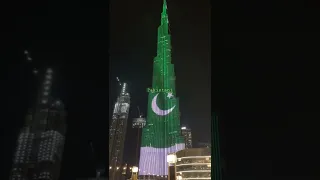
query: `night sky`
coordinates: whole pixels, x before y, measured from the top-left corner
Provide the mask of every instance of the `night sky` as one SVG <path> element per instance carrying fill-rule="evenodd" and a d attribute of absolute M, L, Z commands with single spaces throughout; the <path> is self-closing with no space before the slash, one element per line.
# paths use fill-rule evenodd
<path fill-rule="evenodd" d="M 264 1 L 255 3 L 247 1 L 238 1 L 212 5 L 212 22 L 212 50 L 211 54 L 212 64 L 211 72 L 212 80 L 212 107 L 220 113 L 222 148 L 221 152 L 226 163 L 225 179 L 234 180 L 243 179 L 247 180 L 266 179 L 313 179 L 319 176 L 319 147 L 318 134 L 319 121 L 319 90 L 318 86 L 319 70 L 319 31 L 313 23 L 319 16 L 314 4 L 287 2 Z"/>
<path fill-rule="evenodd" d="M 318 74 L 319 48 L 319 31 L 316 27 L 318 20 L 318 11 L 316 4 L 285 2 L 264 2 L 254 3 L 247 1 L 212 3 L 211 14 L 209 2 L 185 0 L 169 0 L 168 4 L 172 38 L 173 56 L 177 78 L 177 93 L 181 100 L 181 121 L 193 129 L 193 141 L 209 141 L 211 112 L 216 111 L 220 115 L 221 127 L 221 152 L 226 165 L 225 179 L 235 180 L 244 179 L 311 179 L 319 170 L 319 102 Z M 31 96 L 36 91 L 30 86 L 37 84 L 31 73 L 33 67 L 43 67 L 50 64 L 57 69 L 57 74 L 54 94 L 60 97 L 66 105 L 68 113 L 67 121 L 68 125 L 61 179 L 71 180 L 77 177 L 94 176 L 97 163 L 106 165 L 108 149 L 108 122 L 110 118 L 110 111 L 117 95 L 116 76 L 129 83 L 132 99 L 125 155 L 126 160 L 130 163 L 136 163 L 130 154 L 135 154 L 135 136 L 137 132 L 129 128 L 133 117 L 138 115 L 136 107 L 140 106 L 141 112 L 146 113 L 147 94 L 145 88 L 150 87 L 152 75 L 152 61 L 156 53 L 157 28 L 160 22 L 161 0 L 143 1 L 113 1 L 110 5 L 110 14 L 108 5 L 92 6 L 85 4 L 74 4 L 72 8 L 63 8 L 60 4 L 44 3 L 42 8 L 28 8 L 32 4 L 19 5 L 20 9 L 14 8 L 8 13 L 2 27 L 1 42 L 5 44 L 4 60 L 7 67 L 3 79 L 8 88 L 2 89 L 4 99 L 8 99 L 7 124 L 2 126 L 5 159 L 1 161 L 3 168 L 2 179 L 7 179 L 11 165 L 13 151 L 18 131 L 22 126 Z M 28 49 L 35 62 L 27 64 L 23 55 L 23 49 Z M 91 154 L 90 141 L 95 149 L 95 155 Z"/>

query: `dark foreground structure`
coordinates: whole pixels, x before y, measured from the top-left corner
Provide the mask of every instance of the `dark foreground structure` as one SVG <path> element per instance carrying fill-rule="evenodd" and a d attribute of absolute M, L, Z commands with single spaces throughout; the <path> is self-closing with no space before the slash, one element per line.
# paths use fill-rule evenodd
<path fill-rule="evenodd" d="M 31 109 L 27 115 L 25 125 L 22 129 L 18 137 L 16 149 L 13 159 L 13 163 L 10 180 L 59 180 L 60 168 L 61 163 L 65 137 L 66 127 L 65 119 L 66 115 L 63 103 L 59 100 L 53 99 L 50 95 L 50 91 L 52 83 L 53 73 L 52 69 L 47 69 L 36 103 L 35 108 Z"/>
<path fill-rule="evenodd" d="M 212 131 L 212 135 L 213 147 L 212 145 L 213 153 L 213 160 L 214 158 L 212 169 L 213 174 L 212 179 L 215 180 L 221 180 L 222 178 L 222 165 L 221 158 L 220 149 L 219 124 L 219 119 L 217 114 L 215 113 L 213 113 L 213 119 L 211 133 Z"/>

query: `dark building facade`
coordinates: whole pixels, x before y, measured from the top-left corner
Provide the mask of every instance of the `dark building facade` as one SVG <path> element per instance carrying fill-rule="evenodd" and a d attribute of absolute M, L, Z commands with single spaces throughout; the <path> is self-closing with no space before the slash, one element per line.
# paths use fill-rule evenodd
<path fill-rule="evenodd" d="M 213 113 L 213 121 L 211 130 L 212 136 L 212 140 L 213 150 L 212 155 L 214 159 L 212 169 L 214 177 L 213 175 L 212 179 L 215 180 L 220 180 L 222 179 L 222 175 L 224 163 L 223 159 L 221 158 L 220 149 L 220 142 L 219 123 L 219 116 L 216 114 L 218 113 Z"/>
<path fill-rule="evenodd" d="M 198 145 L 199 148 L 211 148 L 212 147 L 211 143 L 205 142 L 199 142 Z"/>
<path fill-rule="evenodd" d="M 122 171 L 120 169 L 121 165 L 122 167 L 123 156 L 124 144 L 127 127 L 127 121 L 129 112 L 130 104 L 130 96 L 127 89 L 127 84 L 123 83 L 122 87 L 121 92 L 115 104 L 110 127 L 109 134 L 109 179 L 112 180 L 116 180 L 121 179 L 122 175 Z"/>
<path fill-rule="evenodd" d="M 185 142 L 185 147 L 186 149 L 191 148 L 192 148 L 192 136 L 191 129 L 186 127 L 181 127 L 181 133 L 184 138 Z"/>
<path fill-rule="evenodd" d="M 66 127 L 65 118 L 66 115 L 63 103 L 50 97 L 50 92 L 52 81 L 52 69 L 47 69 L 41 90 L 39 94 L 35 108 L 29 111 L 26 120 L 25 125 L 22 129 L 18 137 L 16 151 L 14 155 L 10 180 L 58 180 L 60 173 L 60 168 L 64 144 Z"/>
<path fill-rule="evenodd" d="M 79 178 L 76 180 L 109 180 L 105 177 L 100 177 L 98 178 Z"/>

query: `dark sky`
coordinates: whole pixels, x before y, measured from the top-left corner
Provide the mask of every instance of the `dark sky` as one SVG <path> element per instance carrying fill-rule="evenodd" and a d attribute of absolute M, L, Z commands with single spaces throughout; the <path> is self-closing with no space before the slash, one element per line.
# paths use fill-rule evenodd
<path fill-rule="evenodd" d="M 318 68 L 319 52 L 319 31 L 314 25 L 314 20 L 319 17 L 317 12 L 316 6 L 305 3 L 301 4 L 268 1 L 254 3 L 247 1 L 238 1 L 227 4 L 214 4 L 212 10 L 213 28 L 212 49 L 212 108 L 219 111 L 222 128 L 222 153 L 226 163 L 226 171 L 225 178 L 230 180 L 249 179 L 311 179 L 319 176 L 318 170 L 319 152 L 318 130 L 319 124 L 318 82 L 319 72 Z"/>
<path fill-rule="evenodd" d="M 52 66 L 57 74 L 55 84 L 54 95 L 61 98 L 66 105 L 68 114 L 67 119 L 68 126 L 62 166 L 61 179 L 72 179 L 79 177 L 94 176 L 96 164 L 103 164 L 107 166 L 108 142 L 109 114 L 118 92 L 116 77 L 128 82 L 132 98 L 125 154 L 125 160 L 131 164 L 135 163 L 137 132 L 131 128 L 132 118 L 138 116 L 137 105 L 142 113 L 146 113 L 147 97 L 146 88 L 150 87 L 152 78 L 152 65 L 153 59 L 156 55 L 157 29 L 160 23 L 160 15 L 162 8 L 162 1 L 114 1 L 110 2 L 110 11 L 107 5 L 102 5 L 98 8 L 91 8 L 85 4 L 79 4 L 73 8 L 61 8 L 60 4 L 44 3 L 42 9 L 28 4 L 25 9 L 12 11 L 5 30 L 10 36 L 5 37 L 7 44 L 6 50 L 8 87 L 9 114 L 14 114 L 9 124 L 10 128 L 6 128 L 4 141 L 9 144 L 5 150 L 8 155 L 4 163 L 6 167 L 4 177 L 8 176 L 14 147 L 18 131 L 22 127 L 25 114 L 32 98 L 29 98 L 36 93 L 36 78 L 31 73 L 33 67 L 43 68 L 47 66 Z M 210 88 L 211 84 L 210 75 L 210 10 L 208 1 L 199 2 L 183 1 L 168 1 L 169 15 L 171 26 L 173 53 L 173 62 L 176 68 L 177 84 L 177 93 L 180 98 L 181 123 L 191 127 L 193 131 L 193 143 L 210 141 L 211 102 Z M 26 48 L 34 60 L 31 64 L 26 62 L 23 53 Z M 91 154 L 90 141 L 95 149 L 95 155 Z"/>
<path fill-rule="evenodd" d="M 247 1 L 227 1 L 212 3 L 211 14 L 211 34 L 209 28 L 209 4 L 202 1 L 170 0 L 168 4 L 173 46 L 173 61 L 176 66 L 178 95 L 181 99 L 182 122 L 191 126 L 194 130 L 194 141 L 206 141 L 210 123 L 210 103 L 213 111 L 219 111 L 221 124 L 221 152 L 226 163 L 225 179 L 235 180 L 244 179 L 311 179 L 318 174 L 319 148 L 319 90 L 318 86 L 319 68 L 319 31 L 316 27 L 319 18 L 317 4 L 272 1 L 255 3 Z M 72 9 L 62 9 L 61 5 L 50 3 L 43 4 L 46 8 L 37 9 L 22 5 L 20 9 L 15 8 L 6 15 L 11 17 L 4 24 L 1 36 L 6 48 L 4 59 L 8 67 L 3 79 L 8 88 L 4 89 L 3 98 L 8 100 L 7 126 L 0 126 L 3 130 L 2 143 L 6 145 L 3 150 L 7 157 L 2 163 L 4 168 L 3 179 L 7 179 L 10 167 L 12 151 L 27 108 L 27 97 L 33 91 L 25 92 L 26 86 L 35 83 L 31 75 L 27 75 L 32 66 L 37 65 L 52 64 L 59 68 L 59 87 L 56 92 L 66 104 L 68 112 L 68 130 L 62 169 L 62 179 L 70 180 L 76 177 L 93 175 L 95 163 L 99 162 L 103 163 L 107 162 L 108 113 L 110 102 L 114 102 L 116 89 L 115 76 L 128 81 L 132 92 L 132 103 L 131 116 L 137 113 L 135 108 L 138 104 L 145 113 L 147 100 L 145 90 L 151 84 L 152 60 L 156 51 L 156 29 L 160 22 L 161 1 L 114 1 L 110 9 L 105 5 L 93 8 L 87 4 L 76 4 Z M 25 66 L 22 53 L 25 48 L 29 49 L 35 61 L 33 65 Z M 95 147 L 97 160 L 92 160 L 89 144 L 92 140 Z M 208 61 L 210 53 L 210 38 L 212 48 L 211 53 L 212 67 Z M 127 154 L 135 143 L 133 139 L 128 145 Z M 134 136 L 134 130 L 127 133 Z"/>

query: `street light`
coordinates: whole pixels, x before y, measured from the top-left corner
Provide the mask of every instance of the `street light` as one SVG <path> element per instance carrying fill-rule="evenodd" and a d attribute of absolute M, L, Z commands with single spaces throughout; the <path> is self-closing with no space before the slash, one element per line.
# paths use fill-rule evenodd
<path fill-rule="evenodd" d="M 182 176 L 181 175 L 177 175 L 177 180 L 182 180 Z"/>
<path fill-rule="evenodd" d="M 169 163 L 169 167 L 170 166 L 174 165 L 177 161 L 177 158 L 175 154 L 171 154 L 167 155 L 167 162 Z"/>
<path fill-rule="evenodd" d="M 137 173 L 138 171 L 138 167 L 134 166 L 133 165 L 132 171 L 133 173 Z"/>
<path fill-rule="evenodd" d="M 135 166 L 133 166 L 132 169 L 132 180 L 137 180 L 138 176 L 138 174 L 139 168 Z"/>

